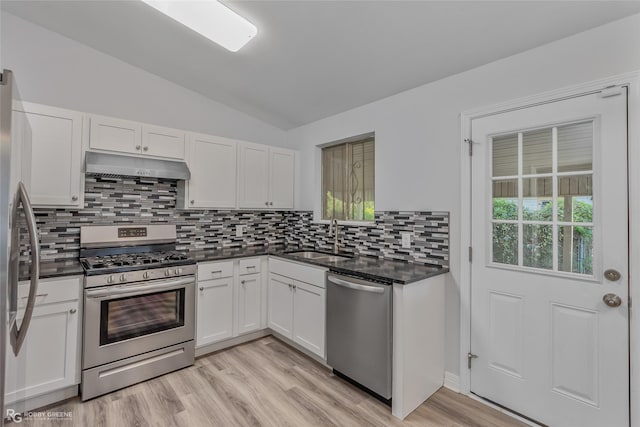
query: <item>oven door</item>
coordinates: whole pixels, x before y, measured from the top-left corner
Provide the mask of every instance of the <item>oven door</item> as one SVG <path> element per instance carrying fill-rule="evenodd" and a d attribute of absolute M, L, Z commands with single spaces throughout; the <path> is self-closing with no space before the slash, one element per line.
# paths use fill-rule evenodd
<path fill-rule="evenodd" d="M 83 369 L 89 368 L 194 339 L 195 305 L 195 278 L 192 276 L 183 278 L 167 280 L 157 280 L 132 284 L 89 289 L 85 290 L 85 309 Z"/>

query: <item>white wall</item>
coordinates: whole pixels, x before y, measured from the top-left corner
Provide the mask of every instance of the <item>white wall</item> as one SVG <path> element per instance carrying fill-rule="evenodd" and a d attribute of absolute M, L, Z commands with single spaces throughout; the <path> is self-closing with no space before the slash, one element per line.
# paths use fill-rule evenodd
<path fill-rule="evenodd" d="M 65 37 L 3 11 L 0 17 L 0 66 L 14 71 L 23 100 L 86 112 L 100 114 L 204 133 L 275 145 L 285 145 L 286 135 L 284 131 L 250 116 L 204 97 L 194 92 Z"/>
<path fill-rule="evenodd" d="M 288 135 L 288 145 L 301 149 L 301 188 L 299 209 L 317 209 L 320 201 L 318 180 L 319 176 L 316 145 L 372 131 L 376 132 L 376 210 L 447 210 L 451 212 L 451 259 L 452 273 L 447 281 L 446 306 L 446 370 L 455 373 L 459 373 L 459 267 L 464 260 L 460 246 L 460 159 L 462 143 L 460 137 L 460 113 L 467 110 L 640 69 L 640 14 L 606 25 L 412 90 L 291 130 Z M 464 52 L 451 52 L 455 56 Z"/>

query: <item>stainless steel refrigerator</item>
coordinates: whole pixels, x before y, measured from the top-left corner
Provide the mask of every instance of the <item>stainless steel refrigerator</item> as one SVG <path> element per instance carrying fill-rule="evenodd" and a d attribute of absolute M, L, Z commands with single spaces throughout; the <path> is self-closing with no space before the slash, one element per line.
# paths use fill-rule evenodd
<path fill-rule="evenodd" d="M 22 156 L 30 153 L 30 127 L 25 115 L 14 115 L 13 110 L 21 104 L 14 74 L 9 70 L 3 70 L 0 76 L 0 319 L 4 319 L 4 326 L 0 328 L 0 407 L 3 413 L 0 419 L 0 426 L 4 425 L 4 419 L 9 415 L 5 409 L 5 385 L 7 357 L 17 357 L 21 351 L 33 313 L 39 277 L 40 261 L 39 242 L 34 214 L 28 197 L 28 182 L 24 182 L 21 178 L 30 176 L 30 171 L 22 170 Z M 20 250 L 20 228 L 26 228 L 29 236 L 30 248 L 30 258 L 29 262 L 30 284 L 26 305 L 18 311 L 18 289 Z M 11 373 L 20 376 L 27 373 Z"/>

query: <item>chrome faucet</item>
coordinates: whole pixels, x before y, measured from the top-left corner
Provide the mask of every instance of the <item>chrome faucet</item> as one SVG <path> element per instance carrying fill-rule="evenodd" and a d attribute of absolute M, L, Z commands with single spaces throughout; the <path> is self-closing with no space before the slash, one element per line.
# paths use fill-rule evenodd
<path fill-rule="evenodd" d="M 329 232 L 329 236 L 333 236 L 334 240 L 333 249 L 334 253 L 337 253 L 339 249 L 338 230 L 338 223 L 337 219 L 333 218 L 330 223 Z"/>

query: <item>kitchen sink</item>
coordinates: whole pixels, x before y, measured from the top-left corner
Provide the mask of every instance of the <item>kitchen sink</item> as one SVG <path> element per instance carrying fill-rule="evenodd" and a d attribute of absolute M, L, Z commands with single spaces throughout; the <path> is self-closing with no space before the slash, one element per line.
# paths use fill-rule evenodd
<path fill-rule="evenodd" d="M 345 256 L 332 254 L 320 252 L 312 251 L 297 251 L 295 252 L 289 252 L 288 255 L 290 255 L 307 259 L 318 260 L 333 262 L 348 259 L 351 257 Z"/>

